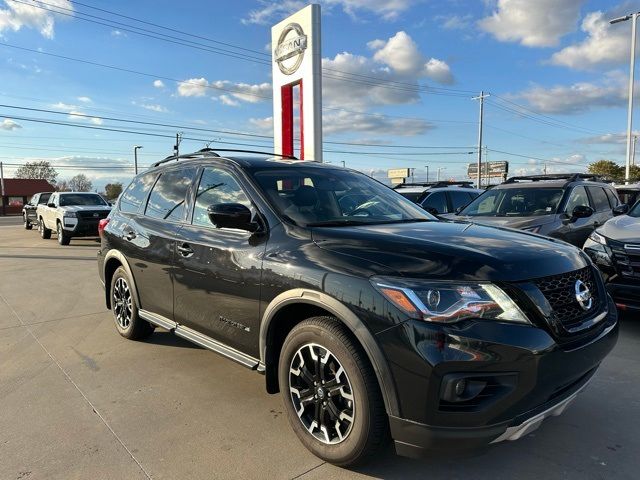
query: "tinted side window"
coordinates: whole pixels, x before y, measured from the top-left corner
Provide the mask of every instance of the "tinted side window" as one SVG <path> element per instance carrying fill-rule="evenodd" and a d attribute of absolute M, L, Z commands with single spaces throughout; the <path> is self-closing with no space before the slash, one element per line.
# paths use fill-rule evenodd
<path fill-rule="evenodd" d="M 611 208 L 609 201 L 602 187 L 587 187 L 594 203 L 594 209 L 597 211 L 603 211 L 610 210 Z"/>
<path fill-rule="evenodd" d="M 51 196 L 51 194 L 49 193 L 45 193 L 39 196 L 37 203 L 40 204 L 46 204 L 49 199 Z"/>
<path fill-rule="evenodd" d="M 122 195 L 120 200 L 119 207 L 122 212 L 129 213 L 137 213 L 140 206 L 146 197 L 153 184 L 156 177 L 156 173 L 149 173 L 138 177 L 132 182 Z"/>
<path fill-rule="evenodd" d="M 439 213 L 447 213 L 447 205 L 446 201 L 445 192 L 435 192 L 428 196 L 422 203 L 423 207 L 427 208 L 431 208 L 435 209 Z"/>
<path fill-rule="evenodd" d="M 609 201 L 611 208 L 613 208 L 619 205 L 619 200 L 616 195 L 613 191 L 607 188 L 604 188 L 605 192 L 609 200 Z"/>
<path fill-rule="evenodd" d="M 452 190 L 448 192 L 451 199 L 452 205 L 454 211 L 461 207 L 463 207 L 470 203 L 472 199 L 468 192 Z"/>
<path fill-rule="evenodd" d="M 185 212 L 186 194 L 192 183 L 196 169 L 194 168 L 186 168 L 166 172 L 161 175 L 152 190 L 146 207 L 145 214 L 150 217 L 178 221 L 182 220 Z"/>
<path fill-rule="evenodd" d="M 212 205 L 220 203 L 240 203 L 252 209 L 250 200 L 244 192 L 239 184 L 231 174 L 218 168 L 212 167 L 205 167 L 197 191 L 192 223 L 195 225 L 208 226 L 213 226 L 207 214 L 207 208 Z"/>
<path fill-rule="evenodd" d="M 578 186 L 573 189 L 567 202 L 565 210 L 570 215 L 576 206 L 590 206 L 586 191 L 583 186 Z"/>

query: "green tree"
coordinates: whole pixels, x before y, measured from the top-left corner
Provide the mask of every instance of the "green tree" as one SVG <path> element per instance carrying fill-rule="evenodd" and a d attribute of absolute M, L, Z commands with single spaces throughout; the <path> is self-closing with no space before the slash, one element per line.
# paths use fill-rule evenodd
<path fill-rule="evenodd" d="M 601 177 L 606 180 L 615 181 L 619 181 L 624 179 L 625 169 L 624 167 L 612 161 L 608 160 L 600 160 L 595 162 L 588 165 L 588 172 L 592 174 L 597 175 Z"/>
<path fill-rule="evenodd" d="M 78 174 L 73 177 L 68 181 L 68 185 L 71 191 L 83 192 L 87 192 L 92 190 L 93 186 L 92 187 L 92 182 L 88 179 L 86 175 L 82 174 Z"/>
<path fill-rule="evenodd" d="M 105 193 L 107 197 L 110 201 L 115 199 L 122 193 L 123 187 L 122 183 L 118 182 L 114 183 L 109 183 L 105 185 Z"/>
<path fill-rule="evenodd" d="M 51 165 L 48 161 L 36 161 L 32 162 L 27 162 L 16 170 L 15 174 L 15 178 L 30 179 L 42 179 L 47 180 L 50 184 L 55 184 L 58 176 L 58 172 Z"/>

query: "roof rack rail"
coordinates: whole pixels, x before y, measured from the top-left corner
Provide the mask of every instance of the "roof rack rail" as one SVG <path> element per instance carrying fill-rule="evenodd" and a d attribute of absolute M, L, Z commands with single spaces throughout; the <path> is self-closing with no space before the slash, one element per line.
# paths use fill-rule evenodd
<path fill-rule="evenodd" d="M 269 152 L 249 150 L 231 149 L 220 149 L 204 148 L 195 152 L 178 156 L 174 155 L 170 155 L 164 159 L 152 164 L 152 167 L 156 167 L 162 164 L 173 160 L 177 161 L 183 159 L 191 159 L 208 156 L 217 157 L 221 156 L 216 152 L 226 152 L 243 153 L 260 154 L 285 158 L 285 159 L 298 160 L 297 157 L 293 156 L 277 154 Z"/>
<path fill-rule="evenodd" d="M 459 186 L 469 188 L 473 185 L 473 181 L 437 181 L 433 182 L 415 182 L 398 184 L 393 187 L 395 189 L 403 187 L 436 187 L 455 186 Z"/>
<path fill-rule="evenodd" d="M 503 184 L 512 184 L 522 180 L 535 182 L 539 181 L 562 180 L 566 180 L 568 183 L 580 180 L 603 181 L 600 177 L 596 175 L 587 173 L 569 173 L 565 174 L 554 174 L 540 175 L 518 176 L 508 178 Z"/>

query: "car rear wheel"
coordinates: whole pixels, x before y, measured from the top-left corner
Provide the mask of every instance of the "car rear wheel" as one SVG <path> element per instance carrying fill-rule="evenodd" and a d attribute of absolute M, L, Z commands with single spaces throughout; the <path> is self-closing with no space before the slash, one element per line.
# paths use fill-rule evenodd
<path fill-rule="evenodd" d="M 57 222 L 57 235 L 58 243 L 61 245 L 69 245 L 71 237 L 66 234 L 60 222 Z"/>
<path fill-rule="evenodd" d="M 28 218 L 27 213 L 23 214 L 23 223 L 24 227 L 26 230 L 30 230 L 32 229 L 32 225 Z"/>
<path fill-rule="evenodd" d="M 333 464 L 344 466 L 360 463 L 377 451 L 387 440 L 388 424 L 383 402 L 376 377 L 366 355 L 338 320 L 331 317 L 315 317 L 304 321 L 294 327 L 285 340 L 279 361 L 279 383 L 289 421 L 300 441 L 315 455 Z"/>
<path fill-rule="evenodd" d="M 51 230 L 47 228 L 46 227 L 42 218 L 40 218 L 39 223 L 38 230 L 39 228 L 40 235 L 42 239 L 49 239 L 51 236 Z"/>
<path fill-rule="evenodd" d="M 144 339 L 153 333 L 155 327 L 146 321 L 139 317 L 137 304 L 135 298 L 132 288 L 132 282 L 126 271 L 123 267 L 119 267 L 115 272 L 112 278 L 110 290 L 111 306 L 115 321 L 116 327 L 121 336 L 133 340 Z"/>

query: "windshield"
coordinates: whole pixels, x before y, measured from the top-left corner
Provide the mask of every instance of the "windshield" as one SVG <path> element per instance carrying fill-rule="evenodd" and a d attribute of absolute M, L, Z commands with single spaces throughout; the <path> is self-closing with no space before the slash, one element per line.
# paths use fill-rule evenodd
<path fill-rule="evenodd" d="M 97 194 L 61 194 L 59 202 L 60 206 L 72 206 L 89 205 L 103 206 L 108 205 L 101 196 Z"/>
<path fill-rule="evenodd" d="M 291 168 L 254 170 L 254 176 L 271 203 L 281 216 L 299 225 L 308 227 L 321 226 L 362 225 L 437 220 L 424 210 L 391 189 L 365 175 L 354 171 L 325 168 L 296 166 Z"/>
<path fill-rule="evenodd" d="M 516 217 L 538 216 L 556 214 L 559 204 L 563 196 L 563 190 L 559 188 L 499 188 L 487 191 L 478 197 L 460 212 L 460 215 L 473 216 L 482 216 L 507 217 L 512 216 Z"/>

